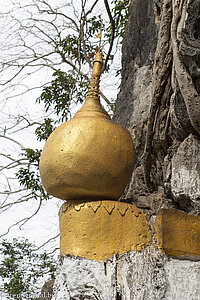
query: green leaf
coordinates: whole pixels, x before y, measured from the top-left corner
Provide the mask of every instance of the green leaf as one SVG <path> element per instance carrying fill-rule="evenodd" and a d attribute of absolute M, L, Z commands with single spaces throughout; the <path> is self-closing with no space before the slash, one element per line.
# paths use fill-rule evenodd
<path fill-rule="evenodd" d="M 33 244 L 29 243 L 27 239 L 22 238 L 20 239 L 13 239 L 12 242 L 5 240 L 0 244 L 0 253 L 1 257 L 0 270 L 0 276 L 3 286 L 3 290 L 6 294 L 9 299 L 19 299 L 23 300 L 25 299 L 34 300 L 39 299 L 40 290 L 39 285 L 41 288 L 41 280 L 45 275 L 47 280 L 54 277 L 56 268 L 56 263 L 54 260 L 53 256 L 49 255 L 46 253 L 39 254 L 35 252 L 35 247 Z"/>
<path fill-rule="evenodd" d="M 78 76 L 72 72 L 65 73 L 65 72 L 59 70 L 53 73 L 54 80 L 52 80 L 50 85 L 43 88 L 43 91 L 40 97 L 37 101 L 39 102 L 43 102 L 47 113 L 52 108 L 54 112 L 59 118 L 58 122 L 59 121 L 67 120 L 68 116 L 70 112 L 71 104 L 76 103 L 77 104 L 83 102 L 83 99 L 85 99 L 89 83 L 83 76 L 79 75 Z M 53 128 L 52 122 L 50 119 L 46 119 L 45 123 L 37 129 L 37 134 L 39 139 L 46 139 L 49 133 Z"/>

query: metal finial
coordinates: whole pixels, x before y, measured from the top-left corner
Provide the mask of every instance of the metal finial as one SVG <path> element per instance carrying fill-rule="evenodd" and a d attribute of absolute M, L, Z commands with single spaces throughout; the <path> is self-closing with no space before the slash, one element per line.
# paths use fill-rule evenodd
<path fill-rule="evenodd" d="M 95 57 L 94 62 L 92 74 L 89 89 L 88 96 L 95 96 L 99 97 L 99 84 L 100 80 L 101 70 L 103 63 L 103 59 L 102 55 L 100 51 L 102 34 L 102 19 L 101 21 L 100 32 L 96 37 L 96 38 L 100 38 L 99 42 L 99 46 Z"/>

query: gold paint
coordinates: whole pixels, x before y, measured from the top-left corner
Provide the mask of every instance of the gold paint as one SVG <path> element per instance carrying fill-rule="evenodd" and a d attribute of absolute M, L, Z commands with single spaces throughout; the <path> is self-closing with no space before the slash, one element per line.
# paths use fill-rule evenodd
<path fill-rule="evenodd" d="M 89 208 L 90 206 L 92 210 L 96 213 L 97 209 L 101 206 L 101 202 L 99 201 L 95 201 L 97 202 L 88 202 L 87 204 Z"/>
<path fill-rule="evenodd" d="M 168 255 L 173 256 L 200 256 L 200 216 L 189 215 L 183 211 L 172 209 L 162 209 L 157 216 L 155 226 L 156 237 L 159 249 L 163 251 Z"/>
<path fill-rule="evenodd" d="M 126 212 L 128 209 L 129 208 L 128 205 L 126 206 L 121 206 L 117 207 L 117 208 L 122 216 L 123 216 L 127 213 Z"/>
<path fill-rule="evenodd" d="M 135 150 L 130 133 L 123 127 L 113 122 L 100 104 L 99 95 L 99 81 L 103 60 L 99 50 L 95 58 L 91 81 L 88 95 L 84 104 L 80 110 L 75 114 L 74 118 L 66 122 L 57 128 L 49 137 L 43 149 L 39 165 L 42 182 L 48 193 L 64 200 L 75 199 L 90 199 L 94 200 L 107 199 L 118 199 L 125 188 L 132 173 L 135 161 Z"/>
<path fill-rule="evenodd" d="M 84 203 L 79 203 L 81 204 L 76 204 L 75 203 L 74 208 L 76 211 L 80 211 L 81 209 L 84 205 Z"/>
<path fill-rule="evenodd" d="M 113 210 L 115 207 L 115 202 L 113 201 L 102 201 L 102 204 L 105 209 L 106 209 L 109 214 L 111 214 Z"/>
<path fill-rule="evenodd" d="M 144 213 L 134 206 L 129 204 L 115 201 L 107 201 L 109 200 L 98 201 L 98 209 L 95 213 L 91 208 L 95 202 L 82 202 L 80 199 L 77 203 L 81 204 L 81 209 L 78 211 L 74 209 L 74 200 L 64 203 L 59 212 L 60 222 L 60 255 L 63 256 L 69 254 L 76 256 L 84 257 L 88 259 L 101 260 L 106 259 L 115 254 L 121 254 L 133 250 L 140 250 L 150 244 L 151 237 L 148 225 Z M 111 211 L 111 213 L 108 212 L 108 206 Z M 126 212 L 123 216 L 120 212 Z M 65 208 L 67 205 L 67 211 Z"/>

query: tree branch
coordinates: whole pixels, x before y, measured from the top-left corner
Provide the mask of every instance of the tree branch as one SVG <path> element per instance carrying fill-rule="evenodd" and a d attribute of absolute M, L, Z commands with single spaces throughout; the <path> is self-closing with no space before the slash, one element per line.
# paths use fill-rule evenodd
<path fill-rule="evenodd" d="M 145 146 L 143 154 L 141 158 L 144 172 L 144 177 L 146 185 L 149 190 L 153 189 L 152 183 L 150 178 L 151 162 L 151 155 L 153 136 L 154 133 L 153 128 L 156 120 L 155 119 L 158 112 L 159 107 L 161 100 L 162 95 L 164 92 L 165 86 L 168 80 L 169 66 L 170 68 L 172 57 L 172 53 L 170 43 L 170 33 L 171 19 L 172 13 L 171 0 L 164 0 L 163 7 L 162 18 L 160 22 L 160 26 L 158 36 L 158 41 L 156 50 L 155 54 L 153 70 L 153 88 L 152 97 L 149 114 L 148 116 L 146 137 L 145 140 Z"/>
<path fill-rule="evenodd" d="M 107 0 L 104 0 L 104 2 L 108 16 L 109 16 L 111 27 L 111 34 L 110 45 L 105 61 L 102 69 L 102 73 L 106 70 L 107 64 L 108 61 L 111 53 L 115 37 L 115 23 L 112 17 L 112 16 L 109 5 Z"/>
<path fill-rule="evenodd" d="M 24 144 L 22 144 L 16 140 L 10 137 L 3 135 L 0 134 L 0 137 L 7 139 L 15 143 L 20 146 L 22 150 L 26 150 L 26 148 L 22 145 Z"/>

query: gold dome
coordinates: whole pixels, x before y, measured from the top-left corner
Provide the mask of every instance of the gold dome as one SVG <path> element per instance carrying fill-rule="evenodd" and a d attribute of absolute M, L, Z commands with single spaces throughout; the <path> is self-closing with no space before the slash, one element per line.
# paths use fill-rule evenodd
<path fill-rule="evenodd" d="M 74 118 L 64 123 L 55 130 L 48 139 L 43 149 L 40 161 L 40 171 L 42 182 L 48 193 L 56 197 L 66 200 L 74 199 L 78 200 L 83 199 L 91 199 L 95 200 L 104 199 L 111 199 L 115 200 L 119 198 L 125 188 L 132 173 L 135 161 L 135 150 L 130 133 L 126 129 L 112 121 L 109 116 L 100 104 L 99 95 L 99 80 L 103 60 L 99 50 L 95 58 L 91 81 L 88 95 L 82 108 L 75 114 Z"/>

